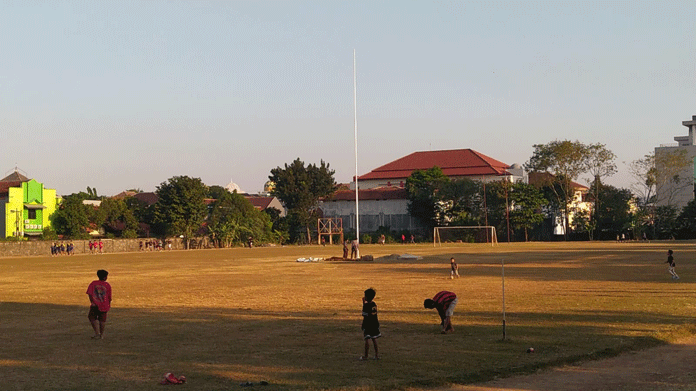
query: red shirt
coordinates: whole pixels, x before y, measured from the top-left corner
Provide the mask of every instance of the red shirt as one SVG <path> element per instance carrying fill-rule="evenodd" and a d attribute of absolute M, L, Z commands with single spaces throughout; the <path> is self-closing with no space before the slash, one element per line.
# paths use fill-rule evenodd
<path fill-rule="evenodd" d="M 90 296 L 92 305 L 96 305 L 101 312 L 106 312 L 110 309 L 110 305 L 112 298 L 112 293 L 110 284 L 107 281 L 96 280 L 91 282 L 88 288 L 86 293 Z"/>
<path fill-rule="evenodd" d="M 434 296 L 432 300 L 439 306 L 443 306 L 442 307 L 445 311 L 449 306 L 456 298 L 457 297 L 455 293 L 447 291 L 441 291 Z"/>

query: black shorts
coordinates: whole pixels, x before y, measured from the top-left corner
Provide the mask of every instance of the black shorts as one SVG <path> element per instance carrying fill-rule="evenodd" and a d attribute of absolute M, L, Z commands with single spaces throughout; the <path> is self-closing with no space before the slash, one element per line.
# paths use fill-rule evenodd
<path fill-rule="evenodd" d="M 375 339 L 381 337 L 381 333 L 379 329 L 380 328 L 372 328 L 368 329 L 363 329 L 364 337 L 365 340 L 370 339 Z"/>
<path fill-rule="evenodd" d="M 107 312 L 103 312 L 98 309 L 98 307 L 94 306 L 90 306 L 90 309 L 88 315 L 88 319 L 91 321 L 99 320 L 101 322 L 106 322 L 107 318 Z"/>

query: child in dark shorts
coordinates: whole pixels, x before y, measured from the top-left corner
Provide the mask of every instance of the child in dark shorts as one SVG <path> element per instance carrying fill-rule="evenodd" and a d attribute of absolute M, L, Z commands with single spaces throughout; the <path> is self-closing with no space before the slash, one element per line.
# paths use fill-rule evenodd
<path fill-rule="evenodd" d="M 376 304 L 373 300 L 376 295 L 376 291 L 372 288 L 369 288 L 364 291 L 362 315 L 363 316 L 362 327 L 364 337 L 364 355 L 360 357 L 360 360 L 367 360 L 369 352 L 369 341 L 372 340 L 375 352 L 375 359 L 379 359 L 379 353 L 376 339 L 381 336 L 377 314 L 377 308 Z"/>
<path fill-rule="evenodd" d="M 97 275 L 99 279 L 91 282 L 86 292 L 90 300 L 90 309 L 88 314 L 88 318 L 94 330 L 95 334 L 92 338 L 95 339 L 102 339 L 107 318 L 107 312 L 109 311 L 112 298 L 111 288 L 110 284 L 106 281 L 108 277 L 108 272 L 105 270 L 98 270 Z"/>

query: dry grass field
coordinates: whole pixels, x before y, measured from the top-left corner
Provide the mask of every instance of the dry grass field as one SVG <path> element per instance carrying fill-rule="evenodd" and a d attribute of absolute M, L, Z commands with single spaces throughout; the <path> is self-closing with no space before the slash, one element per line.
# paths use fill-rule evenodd
<path fill-rule="evenodd" d="M 66 257 L 0 258 L 0 369 L 3 390 L 156 390 L 165 372 L 187 375 L 188 383 L 180 388 L 194 390 L 241 390 L 240 382 L 255 382 L 254 390 L 339 389 L 354 390 L 424 388 L 452 383 L 469 383 L 582 360 L 611 356 L 627 350 L 653 346 L 695 333 L 693 317 L 696 294 L 696 246 L 690 242 L 652 243 L 533 243 L 501 244 L 493 248 L 480 244 L 361 246 L 362 253 L 375 255 L 375 262 L 295 262 L 300 257 L 328 257 L 341 254 L 341 247 L 291 247 L 90 255 Z M 99 268 L 108 269 L 114 295 L 104 340 L 93 340 L 87 317 L 88 301 L 85 290 Z M 382 360 L 357 361 L 362 351 L 361 300 L 363 289 L 374 286 L 383 336 L 379 341 Z M 442 290 L 453 290 L 460 298 L 453 320 L 455 333 L 441 336 L 436 311 L 422 308 L 423 300 Z M 501 261 L 505 262 L 507 338 L 502 341 L 502 313 Z M 674 249 L 680 281 L 671 281 L 664 263 L 668 247 Z M 461 279 L 449 280 L 449 256 L 459 261 Z M 423 260 L 401 260 L 386 256 L 407 253 L 421 255 Z"/>

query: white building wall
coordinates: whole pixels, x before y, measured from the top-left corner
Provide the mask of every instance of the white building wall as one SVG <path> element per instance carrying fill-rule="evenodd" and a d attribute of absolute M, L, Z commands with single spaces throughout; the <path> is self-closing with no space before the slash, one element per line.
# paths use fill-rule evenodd
<path fill-rule="evenodd" d="M 694 199 L 694 164 L 692 163 L 679 173 L 679 188 L 673 185 L 667 185 L 664 189 L 656 188 L 658 199 L 657 206 L 665 206 L 669 204 L 680 209 L 686 206 L 690 201 Z M 696 145 L 685 145 L 683 146 L 664 146 L 655 148 L 655 155 L 673 152 L 677 150 L 686 150 L 688 159 L 693 162 L 696 155 Z M 666 195 L 672 191 L 677 191 L 671 201 Z"/>
<path fill-rule="evenodd" d="M 409 200 L 359 200 L 360 226 L 360 231 L 365 233 L 374 232 L 378 230 L 380 226 L 385 227 L 395 231 L 402 230 L 416 230 L 421 228 L 413 218 L 409 215 L 407 207 Z M 355 213 L 355 200 L 350 201 L 325 201 L 320 204 L 324 217 L 342 218 L 344 230 L 356 230 Z"/>
<path fill-rule="evenodd" d="M 686 206 L 690 201 L 694 199 L 694 176 L 696 173 L 696 165 L 695 161 L 696 155 L 696 116 L 692 116 L 692 121 L 683 121 L 682 125 L 686 126 L 689 130 L 687 136 L 677 136 L 673 139 L 678 143 L 675 145 L 665 145 L 655 148 L 655 157 L 660 154 L 673 152 L 677 150 L 685 150 L 688 158 L 692 163 L 679 173 L 680 183 L 678 186 L 671 185 L 664 189 L 656 188 L 658 199 L 658 206 L 672 205 L 680 209 Z M 673 191 L 677 191 L 671 200 L 667 195 Z"/>

